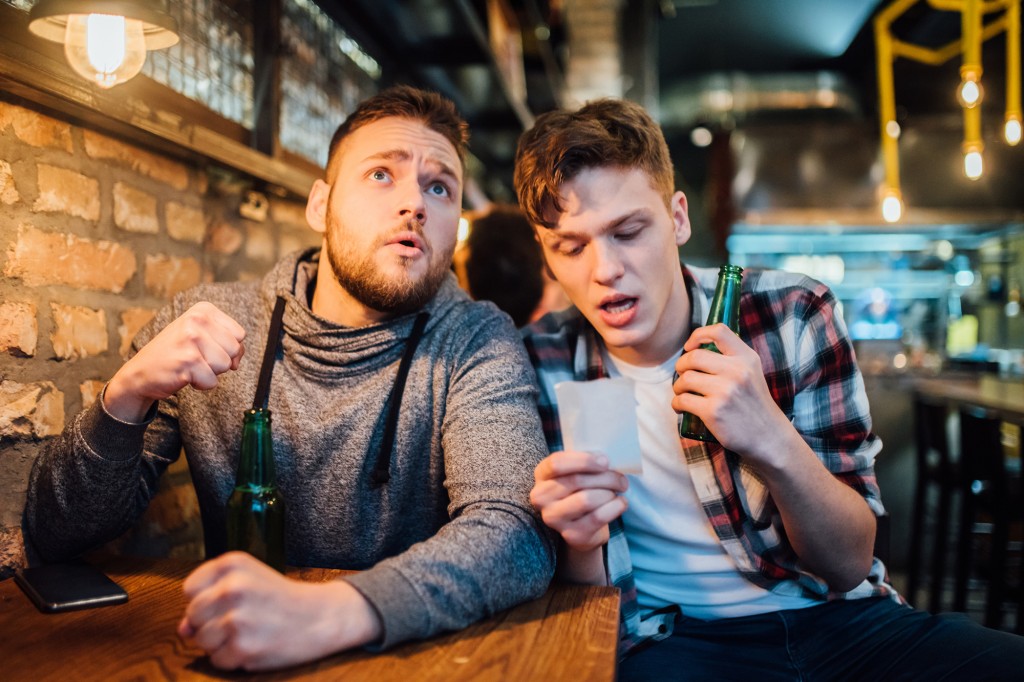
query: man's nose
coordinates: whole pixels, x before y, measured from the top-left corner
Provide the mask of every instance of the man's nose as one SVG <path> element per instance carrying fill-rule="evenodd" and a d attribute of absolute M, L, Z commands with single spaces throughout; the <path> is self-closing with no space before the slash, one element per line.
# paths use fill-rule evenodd
<path fill-rule="evenodd" d="M 425 210 L 426 206 L 425 202 L 424 193 L 418 183 L 409 182 L 401 184 L 401 193 L 399 207 L 399 213 L 404 218 L 414 218 L 419 222 L 424 222 L 426 217 Z"/>
<path fill-rule="evenodd" d="M 616 251 L 612 246 L 596 241 L 592 250 L 595 261 L 593 271 L 594 280 L 601 284 L 610 284 L 620 278 L 624 272 L 624 267 L 621 259 Z"/>

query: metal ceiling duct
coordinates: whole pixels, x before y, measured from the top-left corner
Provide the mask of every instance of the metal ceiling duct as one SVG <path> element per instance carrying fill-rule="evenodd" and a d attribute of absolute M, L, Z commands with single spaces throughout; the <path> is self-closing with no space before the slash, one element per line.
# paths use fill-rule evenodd
<path fill-rule="evenodd" d="M 821 71 L 760 74 L 740 73 L 716 73 L 683 81 L 662 92 L 660 111 L 661 126 L 686 128 L 698 124 L 730 122 L 736 123 L 758 115 L 782 112 L 832 112 L 860 118 L 861 111 L 855 90 L 843 75 L 836 72 Z"/>

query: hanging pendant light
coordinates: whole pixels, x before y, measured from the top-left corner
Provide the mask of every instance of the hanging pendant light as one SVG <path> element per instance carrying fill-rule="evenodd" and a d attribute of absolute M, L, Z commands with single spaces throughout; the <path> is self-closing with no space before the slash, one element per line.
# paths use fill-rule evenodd
<path fill-rule="evenodd" d="M 1003 136 L 1009 146 L 1019 145 L 1022 137 L 1021 90 L 1021 0 L 927 0 L 927 4 L 944 11 L 958 11 L 961 15 L 961 37 L 939 48 L 917 45 L 895 37 L 892 32 L 892 25 L 913 6 L 924 0 L 891 0 L 890 4 L 879 12 L 874 21 L 879 97 L 881 148 L 885 172 L 882 210 L 885 221 L 894 222 L 892 215 L 898 220 L 902 212 L 897 210 L 900 188 L 897 138 L 900 130 L 896 118 L 893 64 L 896 58 L 906 58 L 933 66 L 939 66 L 959 55 L 962 59 L 960 70 L 961 81 L 955 96 L 961 107 L 964 123 L 964 133 L 962 145 L 964 175 L 972 181 L 979 180 L 984 171 L 982 124 L 981 110 L 985 95 L 982 83 L 982 43 L 1001 33 L 1006 33 L 1006 95 Z"/>
<path fill-rule="evenodd" d="M 128 80 L 140 72 L 145 62 L 147 50 L 166 48 L 178 43 L 177 22 L 167 12 L 167 0 L 39 0 L 29 13 L 29 29 L 40 37 L 64 44 L 65 55 L 70 65 L 79 75 L 102 88 L 108 88 Z"/>

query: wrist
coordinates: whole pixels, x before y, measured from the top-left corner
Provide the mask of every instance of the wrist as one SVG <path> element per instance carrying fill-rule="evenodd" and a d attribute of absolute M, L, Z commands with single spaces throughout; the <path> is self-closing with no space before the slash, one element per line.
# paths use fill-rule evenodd
<path fill-rule="evenodd" d="M 334 625 L 334 640 L 338 645 L 335 650 L 348 649 L 373 643 L 382 640 L 384 631 L 383 622 L 377 610 L 362 593 L 346 581 L 338 580 L 323 585 L 335 595 L 337 608 L 330 609 Z"/>
<path fill-rule="evenodd" d="M 803 479 L 806 475 L 807 467 L 818 461 L 817 457 L 796 429 L 791 426 L 776 438 L 764 441 L 763 446 L 757 456 L 743 455 L 747 462 L 763 477 L 770 488 Z"/>
<path fill-rule="evenodd" d="M 568 546 L 563 541 L 558 564 L 558 571 L 561 578 L 570 582 L 595 585 L 607 585 L 609 581 L 605 569 L 602 545 L 589 549 L 578 549 Z"/>
<path fill-rule="evenodd" d="M 129 389 L 130 382 L 124 374 L 123 367 L 110 380 L 105 387 L 101 395 L 102 404 L 107 413 L 121 421 L 133 424 L 140 424 L 144 422 L 155 401 L 153 399 L 140 396 Z"/>

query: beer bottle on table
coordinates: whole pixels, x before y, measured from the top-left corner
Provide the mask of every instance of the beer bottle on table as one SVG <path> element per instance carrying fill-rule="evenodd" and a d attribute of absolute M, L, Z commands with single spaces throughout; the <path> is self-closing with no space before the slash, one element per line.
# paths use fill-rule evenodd
<path fill-rule="evenodd" d="M 742 273 L 742 267 L 729 264 L 721 266 L 715 292 L 711 303 L 706 325 L 724 323 L 734 332 L 739 333 L 739 308 Z M 682 413 L 679 428 L 679 433 L 681 437 L 709 442 L 718 442 L 699 417 L 690 413 Z M 712 343 L 701 345 L 701 348 L 719 353 L 718 348 Z"/>
<path fill-rule="evenodd" d="M 242 442 L 235 487 L 227 502 L 227 549 L 246 551 L 282 573 L 285 567 L 285 546 L 284 537 L 285 515 L 284 501 L 276 481 L 271 430 L 271 411 L 265 408 L 255 408 L 244 412 Z"/>

